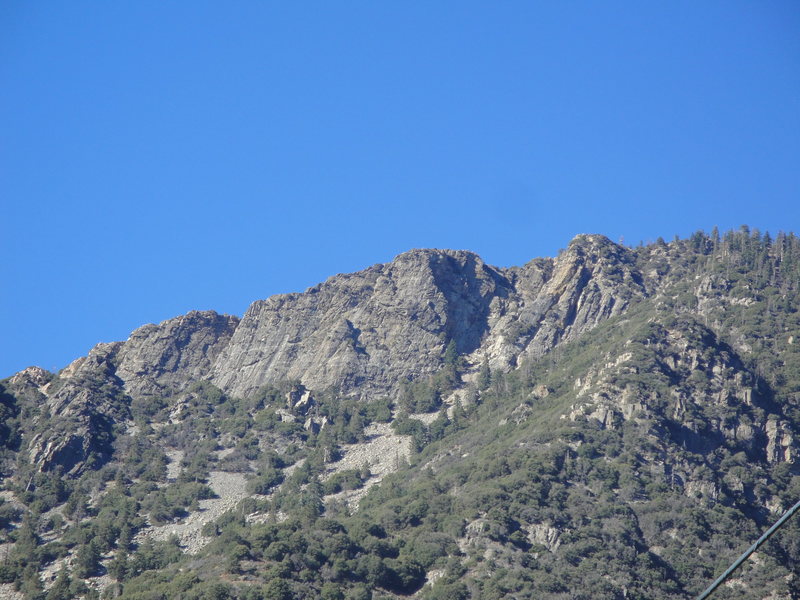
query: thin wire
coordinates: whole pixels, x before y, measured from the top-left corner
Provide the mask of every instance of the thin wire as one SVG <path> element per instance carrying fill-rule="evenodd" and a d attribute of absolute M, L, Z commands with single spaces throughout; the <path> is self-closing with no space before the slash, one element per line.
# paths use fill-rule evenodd
<path fill-rule="evenodd" d="M 769 529 L 743 554 L 716 580 L 701 594 L 695 600 L 704 600 L 720 585 L 753 553 L 793 515 L 800 507 L 800 500 L 793 506 Z"/>

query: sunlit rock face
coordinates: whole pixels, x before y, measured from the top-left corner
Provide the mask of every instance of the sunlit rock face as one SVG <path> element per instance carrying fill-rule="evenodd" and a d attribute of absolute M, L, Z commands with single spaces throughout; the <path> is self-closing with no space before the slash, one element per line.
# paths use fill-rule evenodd
<path fill-rule="evenodd" d="M 441 366 L 446 346 L 453 339 L 460 354 L 471 352 L 479 347 L 488 331 L 492 300 L 513 294 L 512 284 L 497 270 L 488 266 L 474 253 L 460 251 L 416 250 L 402 254 L 389 264 L 377 265 L 355 274 L 338 275 L 300 294 L 282 295 L 254 303 L 245 314 L 230 343 L 214 363 L 213 382 L 235 395 L 246 395 L 263 384 L 285 379 L 298 380 L 311 389 L 338 388 L 342 393 L 383 394 L 395 392 L 400 382 L 433 374 Z"/>

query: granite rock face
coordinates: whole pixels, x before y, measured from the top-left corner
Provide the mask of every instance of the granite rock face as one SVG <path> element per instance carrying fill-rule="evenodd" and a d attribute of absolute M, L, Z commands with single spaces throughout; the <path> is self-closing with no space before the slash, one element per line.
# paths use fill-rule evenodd
<path fill-rule="evenodd" d="M 28 444 L 31 459 L 45 470 L 59 465 L 66 471 L 81 470 L 90 457 L 107 455 L 114 438 L 114 426 L 128 419 L 130 402 L 145 403 L 177 394 L 197 381 L 208 380 L 233 396 L 247 396 L 265 385 L 294 380 L 311 390 L 336 389 L 343 395 L 396 397 L 403 382 L 426 378 L 442 368 L 446 346 L 452 341 L 469 368 L 488 360 L 492 368 L 514 369 L 521 357 L 542 355 L 561 342 L 571 340 L 627 308 L 631 302 L 649 294 L 628 250 L 599 235 L 580 235 L 555 259 L 537 259 L 520 268 L 498 269 L 485 264 L 476 254 L 467 251 L 413 250 L 399 255 L 391 263 L 376 265 L 357 273 L 338 275 L 302 293 L 280 295 L 253 303 L 243 318 L 196 311 L 166 321 L 140 327 L 124 342 L 100 346 L 62 371 L 51 385 L 40 372 L 26 374 L 26 385 L 41 395 L 49 414 L 61 426 L 36 433 Z"/>
<path fill-rule="evenodd" d="M 605 320 L 623 313 L 633 301 L 646 297 L 650 293 L 636 267 L 632 252 L 599 235 L 579 235 L 571 242 L 568 248 L 555 259 L 537 259 L 520 268 L 511 268 L 503 271 L 514 291 L 506 297 L 497 299 L 491 310 L 489 332 L 472 361 L 486 358 L 492 368 L 507 370 L 516 366 L 522 357 L 543 355 L 558 344 L 576 338 Z"/>
<path fill-rule="evenodd" d="M 436 372 L 441 365 L 445 347 L 451 339 L 461 353 L 468 353 L 478 348 L 488 328 L 492 300 L 514 293 L 509 282 L 499 271 L 488 266 L 474 253 L 459 251 L 417 250 L 399 255 L 392 263 L 374 266 L 359 273 L 336 276 L 302 294 L 289 294 L 254 303 L 244 316 L 228 346 L 221 353 L 214 364 L 212 382 L 234 395 L 246 395 L 265 384 L 287 379 L 299 380 L 310 389 L 337 388 L 344 393 L 376 394 L 389 393 L 407 378 L 416 379 Z"/>
<path fill-rule="evenodd" d="M 116 356 L 116 374 L 125 384 L 125 390 L 132 398 L 143 399 L 155 396 L 168 396 L 181 391 L 193 382 L 207 378 L 214 360 L 230 340 L 239 321 L 237 317 L 218 314 L 212 311 L 193 312 L 165 321 L 158 325 L 150 324 L 138 328 L 120 348 Z"/>

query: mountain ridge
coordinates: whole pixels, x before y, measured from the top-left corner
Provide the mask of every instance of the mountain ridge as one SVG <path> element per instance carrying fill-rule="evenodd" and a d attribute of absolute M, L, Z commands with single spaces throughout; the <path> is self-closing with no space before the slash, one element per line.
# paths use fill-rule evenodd
<path fill-rule="evenodd" d="M 203 595 L 215 585 L 229 597 L 394 597 L 412 594 L 427 598 L 687 598 L 709 580 L 709 561 L 720 564 L 800 491 L 800 343 L 800 242 L 791 234 L 770 235 L 745 229 L 629 248 L 596 234 L 580 234 L 556 257 L 534 259 L 520 267 L 491 267 L 471 251 L 415 249 L 356 273 L 336 275 L 304 291 L 255 301 L 241 318 L 199 310 L 137 329 L 123 342 L 99 345 L 55 375 L 34 366 L 0 382 L 4 536 L 11 567 L 0 569 L 0 579 L 32 596 L 54 593 L 59 568 L 85 598 L 105 587 L 125 598 L 148 597 L 138 586 L 193 561 L 212 566 L 188 587 Z M 739 597 L 797 598 L 797 545 L 784 535 L 736 584 Z M 181 549 L 167 540 L 161 566 L 142 567 L 156 525 L 202 523 L 205 542 Z M 224 513 L 213 522 L 201 520 L 209 495 L 227 493 L 213 482 L 230 480 L 235 492 L 245 522 Z M 347 544 L 316 559 L 310 549 L 326 528 L 338 530 Z M 286 544 L 290 529 L 305 542 L 288 553 L 267 550 L 258 535 L 278 536 Z M 214 557 L 232 553 L 235 538 L 241 557 L 221 567 Z M 44 513 L 59 510 L 61 524 L 47 529 Z M 129 533 L 123 534 L 101 515 L 114 513 Z M 104 555 L 85 559 L 93 546 Z M 318 559 L 328 566 L 313 576 Z"/>

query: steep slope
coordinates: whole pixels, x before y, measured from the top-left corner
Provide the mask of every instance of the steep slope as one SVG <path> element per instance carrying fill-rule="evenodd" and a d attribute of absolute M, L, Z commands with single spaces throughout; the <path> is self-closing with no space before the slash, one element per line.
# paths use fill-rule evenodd
<path fill-rule="evenodd" d="M 130 417 L 125 410 L 107 411 L 102 405 L 128 402 L 135 414 L 156 412 L 166 399 L 208 379 L 231 396 L 248 397 L 264 386 L 291 380 L 315 390 L 336 389 L 338 394 L 396 399 L 406 381 L 425 381 L 442 369 L 449 342 L 476 368 L 485 359 L 493 368 L 512 369 L 522 356 L 541 356 L 560 342 L 576 338 L 647 294 L 630 252 L 600 236 L 580 236 L 555 260 L 535 261 L 520 269 L 500 270 L 487 266 L 472 252 L 418 250 L 399 255 L 392 263 L 376 266 L 359 273 L 337 276 L 303 293 L 278 296 L 254 303 L 242 319 L 200 311 L 136 330 L 127 341 L 99 347 L 63 371 L 51 388 L 41 388 L 53 416 L 86 413 L 86 407 L 99 406 L 97 419 L 106 419 L 104 437 L 113 438 L 112 423 L 122 424 Z M 82 445 L 62 466 L 79 470 L 96 438 L 83 425 L 68 433 L 59 428 L 29 443 L 37 464 L 48 465 L 55 459 L 43 455 Z"/>
<path fill-rule="evenodd" d="M 137 415 L 150 414 L 160 407 L 164 397 L 169 397 L 208 377 L 212 361 L 232 335 L 238 319 L 209 312 L 193 312 L 157 325 L 147 325 L 133 332 L 127 341 L 97 345 L 88 355 L 75 361 L 55 377 L 39 368 L 28 369 L 10 378 L 8 391 L 22 398 L 30 413 L 23 429 L 31 465 L 42 471 L 57 470 L 70 474 L 78 474 L 87 467 L 96 468 L 111 458 L 113 440 Z"/>
<path fill-rule="evenodd" d="M 434 439 L 411 465 L 362 502 L 359 518 L 382 524 L 435 579 L 429 597 L 530 598 L 689 598 L 696 594 L 775 518 L 796 500 L 800 485 L 797 475 L 797 424 L 790 404 L 776 401 L 775 391 L 710 330 L 690 316 L 676 317 L 657 309 L 651 300 L 553 352 L 550 356 L 506 375 L 494 372 L 475 408 L 441 417 L 426 432 Z M 798 528 L 796 522 L 734 580 L 726 598 L 795 598 L 798 592 Z M 439 552 L 429 559 L 420 547 L 432 544 L 437 535 Z M 458 565 L 444 558 L 458 556 Z"/>

